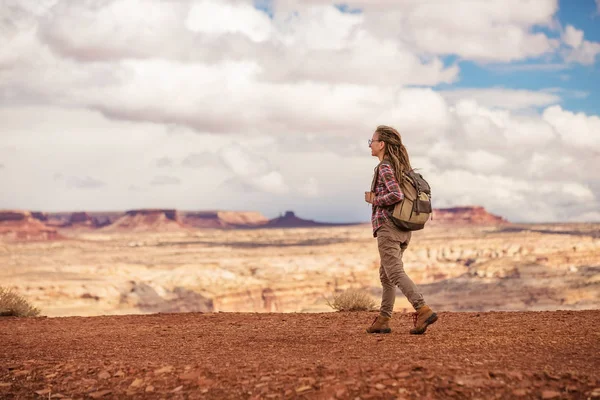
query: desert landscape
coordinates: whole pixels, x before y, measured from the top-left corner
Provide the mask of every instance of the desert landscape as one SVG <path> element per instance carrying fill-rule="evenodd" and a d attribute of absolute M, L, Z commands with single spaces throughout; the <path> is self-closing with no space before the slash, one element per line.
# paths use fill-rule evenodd
<path fill-rule="evenodd" d="M 303 398 L 308 399 L 410 399 L 521 398 L 564 399 L 599 398 L 600 228 L 599 224 L 513 224 L 476 206 L 434 210 L 434 220 L 422 231 L 415 232 L 404 258 L 406 270 L 423 291 L 428 302 L 441 317 L 423 336 L 408 335 L 413 311 L 399 290 L 390 335 L 368 335 L 364 331 L 378 311 L 336 312 L 327 303 L 334 295 L 348 289 L 361 289 L 378 301 L 381 291 L 378 279 L 379 257 L 370 224 L 328 224 L 302 219 L 290 211 L 270 221 L 257 212 L 152 210 L 96 213 L 91 212 L 51 213 L 13 210 L 1 212 L 0 282 L 41 309 L 43 318 L 0 317 L 0 365 L 0 397 L 10 399 L 30 398 L 251 399 Z"/>
<path fill-rule="evenodd" d="M 83 316 L 167 312 L 320 312 L 333 311 L 326 303 L 334 294 L 350 288 L 365 289 L 377 300 L 381 294 L 378 273 L 379 257 L 369 224 L 326 224 L 299 218 L 291 211 L 271 221 L 257 212 L 182 212 L 175 210 L 133 210 L 120 213 L 78 213 L 47 214 L 25 211 L 6 211 L 1 213 L 0 282 L 24 296 L 48 316 Z M 600 309 L 600 224 L 513 224 L 478 207 L 437 210 L 430 225 L 422 231 L 415 232 L 404 258 L 406 270 L 422 289 L 428 302 L 437 309 L 448 311 L 523 311 Z M 412 311 L 399 290 L 396 311 Z"/>

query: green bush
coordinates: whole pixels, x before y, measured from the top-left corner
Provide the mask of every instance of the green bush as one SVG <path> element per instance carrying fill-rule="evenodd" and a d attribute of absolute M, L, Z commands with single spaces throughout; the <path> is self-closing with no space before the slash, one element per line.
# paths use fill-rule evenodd
<path fill-rule="evenodd" d="M 327 304 L 332 308 L 338 311 L 370 311 L 376 308 L 376 301 L 367 293 L 358 289 L 349 289 L 345 291 L 334 295 L 332 300 L 327 300 Z"/>
<path fill-rule="evenodd" d="M 0 316 L 34 317 L 40 315 L 40 310 L 31 305 L 22 297 L 10 289 L 5 288 L 0 286 Z"/>

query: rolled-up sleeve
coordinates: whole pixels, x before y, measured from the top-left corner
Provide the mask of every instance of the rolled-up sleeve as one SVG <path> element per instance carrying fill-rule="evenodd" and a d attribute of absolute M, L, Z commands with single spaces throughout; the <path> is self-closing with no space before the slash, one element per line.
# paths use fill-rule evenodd
<path fill-rule="evenodd" d="M 379 168 L 379 175 L 383 181 L 387 189 L 388 193 L 374 197 L 373 205 L 380 206 L 388 206 L 397 203 L 403 199 L 404 197 L 397 180 L 391 167 L 386 164 L 382 164 Z"/>

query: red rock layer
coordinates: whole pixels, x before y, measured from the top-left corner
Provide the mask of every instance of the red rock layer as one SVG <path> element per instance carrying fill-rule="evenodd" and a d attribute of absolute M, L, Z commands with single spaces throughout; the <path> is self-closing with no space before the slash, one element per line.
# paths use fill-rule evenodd
<path fill-rule="evenodd" d="M 4 239 L 21 241 L 34 240 L 52 240 L 61 238 L 55 228 L 47 226 L 41 221 L 33 217 L 31 211 L 13 210 L 0 210 L 0 236 Z"/>
<path fill-rule="evenodd" d="M 429 223 L 442 223 L 447 224 L 447 223 L 470 224 L 478 225 L 491 224 L 500 224 L 509 223 L 506 219 L 488 212 L 481 206 L 466 206 L 464 207 L 458 207 L 434 209 L 433 214 L 433 218 Z"/>
<path fill-rule="evenodd" d="M 163 232 L 183 230 L 185 229 L 176 210 L 172 209 L 140 209 L 136 210 L 129 210 L 120 218 L 110 225 L 101 229 L 107 232 Z"/>

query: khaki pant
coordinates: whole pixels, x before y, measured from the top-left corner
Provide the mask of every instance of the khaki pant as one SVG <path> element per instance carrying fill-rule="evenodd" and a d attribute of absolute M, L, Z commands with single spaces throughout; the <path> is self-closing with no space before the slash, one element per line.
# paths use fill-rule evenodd
<path fill-rule="evenodd" d="M 396 287 L 399 287 L 416 311 L 425 304 L 422 294 L 418 290 L 414 283 L 405 272 L 402 260 L 403 251 L 407 248 L 411 238 L 411 232 L 399 231 L 391 221 L 386 221 L 376 232 L 379 252 L 381 260 L 380 271 L 380 278 L 383 288 L 381 305 L 380 310 L 381 315 L 391 318 L 396 296 Z"/>

